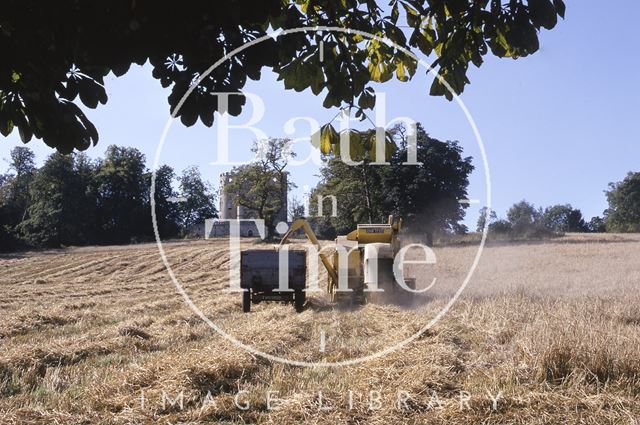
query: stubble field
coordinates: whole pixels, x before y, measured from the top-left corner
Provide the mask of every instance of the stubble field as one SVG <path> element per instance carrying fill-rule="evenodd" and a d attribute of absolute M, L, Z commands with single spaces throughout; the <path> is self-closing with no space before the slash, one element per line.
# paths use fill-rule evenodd
<path fill-rule="evenodd" d="M 300 367 L 269 360 L 242 350 L 215 332 L 189 308 L 170 279 L 154 244 L 119 247 L 83 248 L 0 256 L 0 423 L 198 423 L 205 422 L 336 423 L 516 423 L 635 424 L 640 417 L 640 235 L 571 235 L 542 243 L 489 244 L 468 287 L 449 312 L 432 327 L 407 345 L 378 359 L 343 367 Z M 321 292 L 310 296 L 306 310 L 297 315 L 291 305 L 259 304 L 248 314 L 241 313 L 240 294 L 227 293 L 229 258 L 226 240 L 165 243 L 168 260 L 192 300 L 220 329 L 244 343 L 272 355 L 303 362 L 339 362 L 386 349 L 414 335 L 444 307 L 461 284 L 478 246 L 436 247 L 437 266 L 417 274 L 423 285 L 436 277 L 437 283 L 410 307 L 370 304 L 349 310 L 335 308 Z"/>

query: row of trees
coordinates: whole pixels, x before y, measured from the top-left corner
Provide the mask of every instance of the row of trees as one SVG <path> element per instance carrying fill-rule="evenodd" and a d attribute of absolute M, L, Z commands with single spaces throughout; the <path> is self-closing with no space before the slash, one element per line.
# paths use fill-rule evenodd
<path fill-rule="evenodd" d="M 505 219 L 499 218 L 495 211 L 489 211 L 485 206 L 481 209 L 477 224 L 477 231 L 482 232 L 488 219 L 489 221 L 489 232 L 496 234 L 507 234 L 513 236 L 532 238 L 570 232 L 602 231 L 599 227 L 595 229 L 584 220 L 582 213 L 579 209 L 575 209 L 569 204 L 560 204 L 544 208 L 538 208 L 523 199 L 509 208 Z"/>
<path fill-rule="evenodd" d="M 151 172 L 146 168 L 144 155 L 137 149 L 112 145 L 108 147 L 104 157 L 94 161 L 84 154 L 63 155 L 59 153 L 51 154 L 40 169 L 36 168 L 34 152 L 25 147 L 16 147 L 10 153 L 9 172 L 0 176 L 0 247 L 4 250 L 31 247 L 51 247 L 71 245 L 128 243 L 132 241 L 149 240 L 153 238 L 150 210 L 150 196 Z M 187 168 L 178 178 L 171 167 L 163 165 L 157 171 L 155 196 L 158 228 L 161 237 L 175 237 L 188 233 L 196 223 L 217 215 L 212 186 L 203 180 L 197 167 Z"/>
<path fill-rule="evenodd" d="M 609 206 L 603 213 L 603 217 L 597 216 L 593 217 L 587 222 L 579 209 L 575 209 L 569 204 L 561 204 L 543 208 L 537 208 L 532 204 L 524 200 L 513 205 L 507 212 L 506 218 L 499 218 L 494 210 L 488 213 L 487 207 L 481 209 L 477 225 L 477 231 L 482 231 L 489 219 L 489 231 L 493 233 L 524 237 L 533 237 L 570 232 L 609 232 L 613 233 L 640 232 L 640 172 L 628 173 L 623 181 L 609 184 L 609 189 L 605 192 Z"/>
<path fill-rule="evenodd" d="M 93 161 L 84 154 L 52 154 L 40 169 L 35 166 L 34 155 L 27 147 L 15 147 L 11 153 L 9 173 L 0 175 L 0 247 L 5 250 L 21 247 L 46 247 L 68 245 L 125 243 L 152 239 L 153 233 L 150 217 L 150 194 L 151 173 L 145 166 L 145 155 L 133 148 L 109 146 L 103 158 Z M 424 235 L 428 244 L 436 233 L 465 233 L 468 229 L 462 223 L 467 205 L 458 201 L 467 198 L 468 178 L 473 169 L 471 158 L 462 156 L 462 149 L 457 142 L 444 142 L 431 138 L 419 124 L 416 131 L 418 165 L 405 166 L 409 149 L 407 130 L 399 126 L 388 133 L 385 156 L 390 165 L 380 166 L 374 164 L 375 153 L 371 135 L 365 132 L 350 139 L 351 157 L 358 165 L 349 165 L 340 159 L 338 143 L 330 129 L 320 135 L 320 143 L 330 143 L 319 184 L 311 191 L 308 211 L 299 202 L 291 201 L 289 213 L 294 217 L 308 213 L 320 237 L 329 238 L 350 232 L 358 223 L 385 222 L 389 213 L 402 217 L 409 232 Z M 508 211 L 505 219 L 499 219 L 494 211 L 481 210 L 476 230 L 481 231 L 488 219 L 490 232 L 522 237 L 536 237 L 567 232 L 640 232 L 640 173 L 630 173 L 622 182 L 610 184 L 606 192 L 609 206 L 602 217 L 594 217 L 588 223 L 580 211 L 568 204 L 539 208 L 525 201 L 514 204 Z M 286 167 L 293 156 L 288 139 L 272 139 L 254 146 L 258 161 L 232 169 L 227 190 L 238 194 L 234 202 L 254 212 L 253 216 L 264 219 L 270 235 L 274 235 L 276 215 L 283 207 L 293 183 L 289 182 Z M 157 170 L 155 198 L 158 228 L 164 238 L 184 235 L 208 218 L 217 217 L 212 186 L 204 181 L 197 167 L 187 168 L 178 178 L 171 167 L 164 165 Z M 334 215 L 333 198 L 337 202 Z"/>

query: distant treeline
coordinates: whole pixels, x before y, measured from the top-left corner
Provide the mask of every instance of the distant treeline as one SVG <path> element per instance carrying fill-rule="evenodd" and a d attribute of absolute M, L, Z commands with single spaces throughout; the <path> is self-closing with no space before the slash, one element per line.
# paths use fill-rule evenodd
<path fill-rule="evenodd" d="M 150 199 L 151 173 L 145 166 L 145 156 L 137 149 L 110 145 L 103 158 L 92 160 L 84 153 L 65 155 L 57 153 L 50 155 L 41 168 L 36 168 L 33 153 L 28 147 L 16 147 L 11 151 L 8 174 L 0 174 L 0 249 L 5 251 L 18 249 L 95 244 L 118 244 L 152 240 L 154 236 L 151 217 Z M 217 216 L 212 186 L 203 180 L 197 167 L 190 167 L 177 176 L 171 167 L 164 165 L 157 170 L 155 195 L 157 224 L 160 236 L 166 238 L 184 236 L 205 219 Z"/>
<path fill-rule="evenodd" d="M 145 156 L 135 148 L 108 146 L 103 158 L 92 160 L 85 154 L 62 155 L 58 153 L 50 155 L 41 168 L 36 168 L 33 151 L 23 146 L 11 150 L 8 174 L 0 174 L 0 250 L 6 251 L 18 249 L 96 244 L 119 244 L 153 240 L 150 202 L 151 172 L 145 167 Z M 357 166 L 347 166 L 333 158 L 321 168 L 321 180 L 311 193 L 311 197 L 335 195 L 338 199 L 336 215 L 310 218 L 319 236 L 329 239 L 349 231 L 358 223 L 384 221 L 389 212 L 404 218 L 408 230 L 426 235 L 429 242 L 433 235 L 467 233 L 467 228 L 461 222 L 465 214 L 464 206 L 457 201 L 467 197 L 468 176 L 473 169 L 471 158 L 462 156 L 462 150 L 456 142 L 441 142 L 431 138 L 419 126 L 417 155 L 419 166 L 405 167 L 406 147 L 402 133 L 396 133 L 398 147 L 390 159 L 391 167 L 374 167 L 365 161 Z M 507 211 L 506 218 L 499 218 L 494 211 L 481 210 L 476 230 L 482 231 L 488 219 L 490 234 L 519 238 L 533 238 L 557 235 L 569 232 L 640 232 L 640 173 L 628 173 L 624 181 L 609 184 L 606 194 L 609 206 L 602 215 L 587 222 L 580 211 L 568 204 L 538 208 L 524 200 L 515 204 Z M 157 170 L 155 194 L 157 225 L 161 238 L 182 237 L 194 232 L 208 218 L 217 217 L 212 186 L 204 181 L 197 167 L 190 167 L 177 176 L 171 167 L 164 165 Z M 244 197 L 258 196 L 272 211 L 278 211 L 283 193 L 271 186 L 274 176 L 272 168 L 282 171 L 287 164 L 265 164 L 266 168 L 254 173 L 251 168 L 236 170 L 236 180 L 252 188 Z M 275 158 L 280 158 L 283 144 L 274 139 L 269 142 Z M 290 216 L 302 215 L 304 208 L 294 200 Z M 311 204 L 311 215 L 316 216 L 318 206 Z"/>
<path fill-rule="evenodd" d="M 561 204 L 543 208 L 537 208 L 532 204 L 524 200 L 513 205 L 507 212 L 506 218 L 499 218 L 495 211 L 490 211 L 485 207 L 481 209 L 476 231 L 480 232 L 484 229 L 487 218 L 489 222 L 488 228 L 490 233 L 516 237 L 533 238 L 561 234 L 569 232 L 606 232 L 615 233 L 640 232 L 640 172 L 634 173 L 630 172 L 623 181 L 609 184 L 609 189 L 605 191 L 609 206 L 603 213 L 602 217 L 598 216 L 593 217 L 587 222 L 579 209 L 575 209 L 569 204 Z"/>

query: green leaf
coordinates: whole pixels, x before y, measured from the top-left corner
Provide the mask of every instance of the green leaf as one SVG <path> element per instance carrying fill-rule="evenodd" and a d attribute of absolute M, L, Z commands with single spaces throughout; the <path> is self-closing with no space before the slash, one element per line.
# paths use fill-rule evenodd
<path fill-rule="evenodd" d="M 553 0 L 553 3 L 555 8 L 558 15 L 564 19 L 565 15 L 566 7 L 563 1 L 564 0 Z"/>
<path fill-rule="evenodd" d="M 380 82 L 382 78 L 382 70 L 381 68 L 385 65 L 381 63 L 373 64 L 375 63 L 370 62 L 368 66 L 368 70 L 371 78 L 373 81 Z"/>
<path fill-rule="evenodd" d="M 328 125 L 325 125 L 326 136 L 325 136 L 331 145 L 335 145 L 340 143 L 340 136 L 339 134 L 331 124 L 326 124 Z"/>
<path fill-rule="evenodd" d="M 330 137 L 327 137 L 325 132 L 325 134 L 321 134 L 321 136 L 320 151 L 324 154 L 328 154 L 331 152 L 331 148 Z"/>
<path fill-rule="evenodd" d="M 386 34 L 389 39 L 398 44 L 402 46 L 406 44 L 406 37 L 402 31 L 397 27 L 393 25 L 387 25 L 386 28 Z"/>
<path fill-rule="evenodd" d="M 547 29 L 553 29 L 557 22 L 557 17 L 556 10 L 550 0 L 529 0 L 528 4 L 530 13 L 531 21 L 538 29 L 541 26 Z"/>
<path fill-rule="evenodd" d="M 434 49 L 438 57 L 442 56 L 442 52 L 444 44 L 443 42 L 439 41 L 435 44 Z"/>
<path fill-rule="evenodd" d="M 80 99 L 84 105 L 92 109 L 97 107 L 98 103 L 105 104 L 107 100 L 106 92 L 103 86 L 91 78 L 81 78 L 78 83 Z"/>
<path fill-rule="evenodd" d="M 385 161 L 389 161 L 397 149 L 397 145 L 392 141 L 388 134 L 389 133 L 384 132 L 385 136 L 384 144 L 385 154 Z M 368 144 L 368 156 L 371 161 L 376 161 L 377 150 L 376 135 L 376 131 L 372 131 L 370 134 Z"/>
<path fill-rule="evenodd" d="M 340 139 L 338 134 L 332 125 L 329 123 L 324 126 L 321 131 L 321 138 L 320 149 L 323 154 L 329 154 L 331 151 L 332 145 L 339 143 Z"/>
<path fill-rule="evenodd" d="M 200 101 L 199 117 L 201 121 L 205 126 L 210 127 L 213 125 L 214 119 L 215 108 L 217 105 L 210 101 Z"/>
<path fill-rule="evenodd" d="M 333 92 L 329 91 L 323 102 L 323 106 L 326 108 L 330 108 L 334 106 L 340 106 L 341 102 L 340 98 Z"/>
<path fill-rule="evenodd" d="M 500 28 L 496 28 L 495 35 L 489 42 L 492 51 L 496 56 L 501 57 L 510 57 L 514 56 L 513 50 L 510 44 L 507 39 L 505 32 Z"/>
<path fill-rule="evenodd" d="M 406 73 L 405 74 L 404 64 L 400 61 L 398 61 L 396 65 L 396 75 L 398 79 L 399 80 L 404 82 L 408 81 L 408 77 Z"/>
<path fill-rule="evenodd" d="M 14 126 L 13 122 L 9 119 L 3 119 L 1 120 L 0 121 L 0 134 L 1 134 L 6 137 L 13 131 Z"/>
<path fill-rule="evenodd" d="M 445 6 L 445 11 L 450 15 L 454 17 L 458 16 L 464 12 L 465 8 L 468 8 L 468 0 L 447 0 Z"/>
<path fill-rule="evenodd" d="M 366 150 L 366 136 L 360 132 L 354 129 L 350 129 L 340 134 L 340 139 L 347 136 L 348 140 L 349 155 L 351 160 L 359 161 L 364 157 Z M 336 155 L 341 157 L 341 144 L 339 143 L 334 146 L 334 152 Z"/>
<path fill-rule="evenodd" d="M 322 153 L 326 155 L 330 153 L 332 149 L 332 145 L 338 144 L 340 139 L 338 134 L 332 125 L 329 123 L 323 126 L 316 132 L 311 136 L 311 143 L 314 147 L 319 148 Z"/>
<path fill-rule="evenodd" d="M 354 129 L 348 129 L 347 132 L 349 140 L 349 145 L 351 146 L 355 146 L 357 150 L 358 148 L 356 147 L 363 147 L 363 141 L 362 134 L 358 131 Z"/>
<path fill-rule="evenodd" d="M 313 75 L 311 79 L 311 84 L 310 84 L 313 95 L 318 95 L 322 90 L 324 86 L 325 81 L 323 72 L 321 67 L 317 64 L 315 64 L 312 69 L 313 71 Z"/>
<path fill-rule="evenodd" d="M 519 54 L 524 56 L 536 52 L 539 48 L 539 44 L 537 32 L 534 25 L 525 20 L 516 28 L 510 33 L 512 44 L 517 49 Z"/>
<path fill-rule="evenodd" d="M 372 109 L 375 105 L 375 94 L 368 93 L 367 91 L 363 91 L 358 100 L 358 104 L 360 108 L 367 109 Z"/>
<path fill-rule="evenodd" d="M 420 16 L 416 9 L 412 7 L 407 3 L 402 3 L 406 13 L 406 19 L 409 26 L 416 28 L 418 27 L 421 21 Z"/>
<path fill-rule="evenodd" d="M 443 96 L 447 94 L 448 92 L 447 88 L 444 85 L 441 81 L 440 78 L 436 77 L 433 82 L 430 89 L 430 95 L 433 96 Z"/>
<path fill-rule="evenodd" d="M 433 50 L 433 46 L 432 41 L 435 37 L 435 33 L 429 33 L 428 30 L 419 31 L 417 28 L 413 33 L 412 37 L 415 43 L 422 53 L 423 53 L 427 56 L 431 54 Z"/>
<path fill-rule="evenodd" d="M 183 105 L 179 113 L 180 119 L 183 125 L 189 127 L 195 124 L 198 118 L 198 112 L 195 103 L 192 99 L 188 99 Z"/>
<path fill-rule="evenodd" d="M 395 23 L 393 24 L 397 23 L 398 17 L 399 17 L 398 2 L 394 3 L 394 4 L 392 8 L 391 15 L 391 22 Z"/>
<path fill-rule="evenodd" d="M 64 102 L 63 104 L 65 109 L 67 109 L 74 115 L 75 121 L 80 123 L 84 128 L 88 142 L 93 143 L 94 146 L 99 140 L 99 136 L 96 128 L 77 105 L 72 102 Z"/>
<path fill-rule="evenodd" d="M 32 131 L 28 124 L 26 124 L 18 127 L 19 133 L 19 135 L 23 143 L 28 143 L 31 139 L 33 135 Z"/>
<path fill-rule="evenodd" d="M 116 64 L 112 65 L 112 71 L 114 75 L 118 77 L 124 75 L 129 69 L 131 64 L 129 63 L 119 63 L 121 64 Z"/>
<path fill-rule="evenodd" d="M 13 131 L 14 125 L 13 121 L 11 120 L 10 115 L 6 109 L 10 105 L 6 103 L 4 105 L 0 105 L 0 134 L 6 137 Z"/>

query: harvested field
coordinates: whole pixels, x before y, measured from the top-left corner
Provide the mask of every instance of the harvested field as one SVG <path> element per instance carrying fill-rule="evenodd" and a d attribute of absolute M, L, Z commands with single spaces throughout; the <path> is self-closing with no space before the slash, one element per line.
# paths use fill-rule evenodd
<path fill-rule="evenodd" d="M 170 280 L 154 244 L 119 247 L 92 247 L 0 256 L 0 423 L 196 423 L 205 422 L 336 423 L 504 423 L 635 424 L 640 417 L 640 235 L 571 235 L 544 243 L 490 244 L 485 250 L 473 279 L 453 308 L 438 323 L 410 344 L 379 359 L 337 368 L 293 366 L 267 360 L 238 348 L 216 333 L 188 307 Z M 171 242 L 164 245 L 174 272 L 195 304 L 226 333 L 269 354 L 307 362 L 335 362 L 367 355 L 410 337 L 440 311 L 460 285 L 475 254 L 477 246 L 438 247 L 436 268 L 419 276 L 424 285 L 437 276 L 437 284 L 410 307 L 368 305 L 351 310 L 335 309 L 321 293 L 311 295 L 304 313 L 296 314 L 290 305 L 259 304 L 248 315 L 241 312 L 240 294 L 227 292 L 229 258 L 226 240 Z M 318 345 L 323 333 L 327 336 L 324 350 Z"/>

